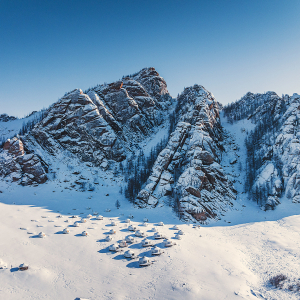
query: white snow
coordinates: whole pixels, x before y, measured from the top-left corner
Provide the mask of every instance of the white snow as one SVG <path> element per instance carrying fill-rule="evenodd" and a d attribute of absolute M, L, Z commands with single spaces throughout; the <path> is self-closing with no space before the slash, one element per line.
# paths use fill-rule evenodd
<path fill-rule="evenodd" d="M 4 181 L 0 181 L 0 276 L 0 299 L 104 299 L 290 299 L 299 299 L 299 292 L 276 289 L 268 283 L 270 277 L 281 273 L 287 275 L 291 281 L 300 278 L 300 205 L 286 199 L 279 199 L 283 203 L 273 211 L 263 211 L 254 203 L 249 201 L 243 191 L 246 153 L 244 143 L 245 134 L 254 126 L 250 121 L 244 120 L 231 125 L 222 118 L 223 125 L 230 135 L 224 142 L 224 147 L 231 150 L 225 153 L 221 165 L 229 175 L 238 192 L 238 196 L 231 210 L 223 214 L 222 219 L 199 229 L 187 224 L 180 222 L 170 207 L 164 206 L 153 209 L 136 209 L 118 192 L 123 180 L 113 178 L 112 171 L 101 172 L 95 168 L 80 164 L 72 157 L 67 158 L 63 153 L 51 160 L 53 179 L 42 185 L 24 187 Z M 142 237 L 135 237 L 136 241 L 121 252 L 115 253 L 109 251 L 107 247 L 135 234 L 127 229 L 128 225 L 125 221 L 129 215 L 134 217 L 129 223 L 145 232 L 147 238 L 163 249 L 164 253 L 157 257 L 151 257 L 151 249 L 141 247 Z M 94 191 L 80 192 L 69 188 L 70 184 L 81 177 L 88 183 L 96 183 Z M 123 252 L 130 250 L 140 257 L 145 255 L 154 263 L 141 269 L 138 265 L 138 258 L 131 260 L 124 258 Z M 72 219 L 72 215 L 84 218 L 95 211 L 104 216 L 103 220 L 96 220 L 96 214 L 76 228 L 71 225 L 80 218 Z M 163 240 L 155 240 L 153 227 L 177 245 L 165 249 Z M 175 239 L 174 225 L 184 232 L 180 240 Z M 24 262 L 30 266 L 27 271 L 17 271 L 17 267 Z M 117 231 L 109 242 L 104 241 L 112 228 Z M 144 146 L 145 155 L 152 148 L 150 139 Z M 157 140 L 164 136 L 167 132 L 167 128 L 157 133 Z M 149 226 L 144 228 L 143 223 L 145 216 L 149 221 Z M 47 236 L 43 239 L 36 238 L 41 231 Z M 61 234 L 66 227 L 70 230 L 70 234 Z M 120 203 L 120 209 L 114 207 L 117 199 Z M 82 231 L 89 232 L 88 236 L 81 236 Z M 158 222 L 163 222 L 164 226 L 157 227 Z M 42 149 L 37 149 L 43 157 Z M 237 158 L 237 163 L 229 164 Z M 81 174 L 73 174 L 77 170 Z M 110 226 L 115 221 L 116 226 Z"/>

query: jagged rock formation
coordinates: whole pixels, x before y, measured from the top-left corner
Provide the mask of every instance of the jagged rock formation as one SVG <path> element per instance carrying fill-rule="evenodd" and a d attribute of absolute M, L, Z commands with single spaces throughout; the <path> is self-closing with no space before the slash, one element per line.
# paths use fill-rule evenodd
<path fill-rule="evenodd" d="M 225 210 L 228 206 L 232 205 L 232 200 L 235 199 L 235 192 L 220 165 L 222 149 L 219 142 L 222 140 L 222 131 L 219 122 L 219 107 L 212 94 L 199 85 L 188 88 L 178 97 L 177 110 L 177 118 L 178 122 L 174 132 L 170 136 L 169 141 L 166 147 L 159 155 L 155 163 L 151 174 L 144 189 L 138 195 L 136 202 L 140 207 L 150 206 L 155 207 L 163 197 L 170 195 L 174 197 L 176 202 L 178 211 L 184 219 L 196 220 L 205 222 L 206 218 L 216 218 L 219 212 Z"/>
<path fill-rule="evenodd" d="M 0 176 L 10 181 L 17 182 L 23 185 L 39 184 L 46 182 L 47 176 L 44 168 L 42 165 L 41 161 L 37 155 L 31 153 L 27 154 L 25 153 L 23 143 L 19 138 L 16 137 L 11 140 L 9 138 L 4 145 L 3 150 L 0 154 Z"/>
<path fill-rule="evenodd" d="M 165 81 L 153 68 L 145 68 L 132 77 L 127 77 L 122 80 L 108 84 L 100 85 L 88 90 L 85 95 L 80 88 L 70 92 L 49 108 L 47 115 L 24 139 L 28 148 L 32 149 L 35 142 L 48 152 L 54 155 L 59 151 L 66 149 L 76 155 L 84 162 L 89 162 L 104 169 L 108 167 L 110 160 L 120 162 L 126 158 L 128 151 L 134 151 L 137 143 L 150 134 L 156 126 L 160 125 L 164 120 L 164 114 L 168 109 L 173 100 L 168 93 Z"/>
<path fill-rule="evenodd" d="M 245 96 L 252 95 L 250 101 L 254 99 L 258 105 L 252 110 L 247 109 L 242 118 L 249 118 L 256 126 L 254 130 L 248 134 L 247 143 L 247 168 L 248 172 L 247 176 L 246 189 L 250 193 L 250 197 L 256 201 L 266 209 L 274 209 L 276 205 L 280 204 L 279 198 L 283 195 L 295 202 L 300 202 L 300 188 L 299 181 L 300 159 L 298 158 L 300 153 L 300 118 L 300 96 L 296 94 L 292 96 L 285 95 L 281 98 L 275 92 L 269 92 L 265 94 L 253 94 L 249 93 Z M 243 98 L 237 102 L 232 107 L 228 106 L 224 109 L 227 116 L 233 121 L 233 116 L 241 115 L 246 100 Z"/>

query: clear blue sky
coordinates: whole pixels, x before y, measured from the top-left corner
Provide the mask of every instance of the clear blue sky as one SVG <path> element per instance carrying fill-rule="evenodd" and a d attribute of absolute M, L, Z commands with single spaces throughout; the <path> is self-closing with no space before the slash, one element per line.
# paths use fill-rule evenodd
<path fill-rule="evenodd" d="M 0 0 L 0 112 L 21 117 L 33 110 L 38 110 L 55 102 L 67 91 L 77 88 L 85 89 L 98 83 L 111 82 L 145 67 L 153 66 L 166 79 L 171 95 L 175 97 L 185 87 L 198 83 L 209 89 L 222 104 L 237 100 L 249 91 L 258 92 L 273 90 L 279 94 L 300 92 L 299 72 L 300 68 L 300 1 L 255 0 L 219 1 L 210 0 L 204 1 L 174 0 L 124 1 L 104 0 L 100 1 L 84 0 L 59 1 L 53 0 L 19 0 Z"/>

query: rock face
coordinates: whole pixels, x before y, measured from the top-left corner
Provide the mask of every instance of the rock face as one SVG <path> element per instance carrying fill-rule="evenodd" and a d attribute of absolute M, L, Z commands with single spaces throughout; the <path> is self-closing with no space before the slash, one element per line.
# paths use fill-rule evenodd
<path fill-rule="evenodd" d="M 11 140 L 7 140 L 3 148 L 3 152 L 0 152 L 0 177 L 4 177 L 5 179 L 25 185 L 38 184 L 46 182 L 47 176 L 44 168 L 40 160 L 37 155 L 33 154 L 26 154 L 24 150 L 23 142 L 18 138 L 15 137 Z"/>
<path fill-rule="evenodd" d="M 97 86 L 84 93 L 79 89 L 74 90 L 66 95 L 50 107 L 45 118 L 38 124 L 34 128 L 24 140 L 31 147 L 30 141 L 34 140 L 45 150 L 54 155 L 58 152 L 65 149 L 76 155 L 84 162 L 91 162 L 95 166 L 106 168 L 111 160 L 117 162 L 123 161 L 126 157 L 128 150 L 134 151 L 136 143 L 141 141 L 152 132 L 154 128 L 164 122 L 164 114 L 173 100 L 168 93 L 165 81 L 159 75 L 154 68 L 147 68 L 137 73 L 132 77 L 127 77 L 120 81 Z"/>
<path fill-rule="evenodd" d="M 250 197 L 259 203 L 265 209 L 274 209 L 276 205 L 280 204 L 279 199 L 283 194 L 294 202 L 300 202 L 300 187 L 299 183 L 300 173 L 300 161 L 299 157 L 300 151 L 300 96 L 296 94 L 292 96 L 286 95 L 280 98 L 275 92 L 269 92 L 265 94 L 255 94 L 249 93 L 243 98 L 232 105 L 225 108 L 225 113 L 229 118 L 229 120 L 237 120 L 246 118 L 252 121 L 256 125 L 253 131 L 249 132 L 246 142 L 247 148 L 247 168 L 248 172 L 247 176 L 246 189 L 249 193 Z M 245 108 L 245 98 L 246 96 L 249 102 L 248 108 Z"/>
<path fill-rule="evenodd" d="M 148 180 L 144 189 L 138 195 L 136 202 L 140 207 L 150 206 L 154 207 L 169 196 L 175 199 L 178 213 L 186 220 L 195 220 L 205 222 L 209 218 L 217 218 L 219 212 L 227 209 L 235 198 L 235 192 L 220 165 L 222 149 L 220 142 L 222 139 L 222 131 L 219 122 L 219 109 L 218 104 L 211 93 L 201 86 L 195 84 L 193 87 L 187 88 L 184 91 L 178 98 L 176 118 L 178 122 L 174 131 L 170 136 L 167 146 L 159 155 L 153 167 L 152 172 Z"/>

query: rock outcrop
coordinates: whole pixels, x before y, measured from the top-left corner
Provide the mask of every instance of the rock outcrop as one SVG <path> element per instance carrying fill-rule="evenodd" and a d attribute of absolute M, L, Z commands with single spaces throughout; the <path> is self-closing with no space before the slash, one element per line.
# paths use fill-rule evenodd
<path fill-rule="evenodd" d="M 38 124 L 34 128 L 24 140 L 34 140 L 49 153 L 55 155 L 58 151 L 67 150 L 78 156 L 83 162 L 91 162 L 95 166 L 107 168 L 109 161 L 120 162 L 126 158 L 128 151 L 135 151 L 136 145 L 152 132 L 154 128 L 164 122 L 164 114 L 168 109 L 173 100 L 168 93 L 165 81 L 159 75 L 154 68 L 146 68 L 131 77 L 127 77 L 110 84 L 99 85 L 84 92 L 79 89 L 73 90 L 50 107 L 45 118 Z"/>
<path fill-rule="evenodd" d="M 141 207 L 151 206 L 154 207 L 162 201 L 170 196 L 174 199 L 177 210 L 183 219 L 188 220 L 205 222 L 209 218 L 217 218 L 219 213 L 226 210 L 230 206 L 235 198 L 235 191 L 219 163 L 221 159 L 222 146 L 220 144 L 222 137 L 222 131 L 219 121 L 219 107 L 212 94 L 199 85 L 194 85 L 193 87 L 187 88 L 184 91 L 178 98 L 176 113 L 177 125 L 174 131 L 170 136 L 167 146 L 159 155 L 153 167 L 152 172 L 148 180 L 144 189 L 140 191 L 135 203 Z"/>
<path fill-rule="evenodd" d="M 11 140 L 10 139 L 5 142 L 2 153 L 0 151 L 0 177 L 4 177 L 6 180 L 21 183 L 19 184 L 25 185 L 40 184 L 46 182 L 47 176 L 44 168 L 38 156 L 32 153 L 26 154 L 23 143 L 19 138 L 16 137 Z"/>

